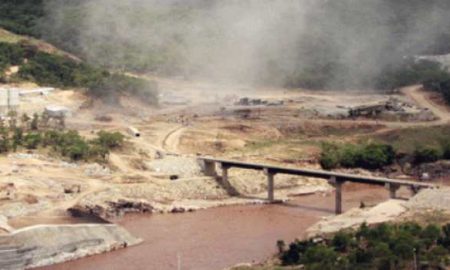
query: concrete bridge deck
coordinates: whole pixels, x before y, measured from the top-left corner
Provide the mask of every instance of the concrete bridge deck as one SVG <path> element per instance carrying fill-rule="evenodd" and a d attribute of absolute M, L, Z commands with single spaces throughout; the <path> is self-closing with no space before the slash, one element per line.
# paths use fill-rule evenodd
<path fill-rule="evenodd" d="M 274 194 L 274 178 L 276 174 L 284 174 L 308 177 L 325 179 L 336 188 L 336 214 L 342 213 L 342 186 L 345 182 L 349 182 L 373 185 L 384 186 L 389 190 L 391 198 L 395 198 L 397 190 L 402 186 L 410 188 L 413 193 L 417 193 L 420 189 L 427 188 L 438 188 L 434 184 L 405 180 L 401 180 L 385 178 L 356 175 L 339 173 L 321 170 L 314 170 L 290 168 L 270 165 L 253 163 L 205 157 L 198 158 L 203 164 L 203 171 L 207 176 L 218 177 L 216 165 L 220 166 L 222 170 L 221 183 L 228 190 L 233 190 L 228 180 L 228 169 L 235 168 L 257 170 L 265 172 L 268 179 L 268 199 L 271 203 L 275 201 Z"/>

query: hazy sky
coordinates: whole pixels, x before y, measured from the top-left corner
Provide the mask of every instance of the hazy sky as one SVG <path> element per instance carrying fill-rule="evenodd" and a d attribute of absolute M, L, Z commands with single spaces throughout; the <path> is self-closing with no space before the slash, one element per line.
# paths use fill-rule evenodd
<path fill-rule="evenodd" d="M 46 32 L 50 37 L 76 29 L 75 34 L 68 37 L 76 40 L 77 47 L 89 61 L 119 67 L 128 61 L 147 63 L 152 62 L 155 70 L 167 73 L 197 75 L 219 80 L 244 81 L 282 81 L 286 76 L 324 62 L 335 62 L 342 65 L 337 80 L 370 81 L 384 65 L 399 55 L 424 45 L 423 40 L 434 38 L 442 30 L 443 22 L 448 16 L 448 12 L 428 4 L 426 11 L 409 14 L 408 29 L 393 29 L 390 23 L 399 16 L 398 11 L 386 4 L 393 0 L 220 0 L 103 0 L 87 1 L 75 10 L 67 0 L 49 0 L 47 18 L 51 23 L 46 24 Z M 73 16 L 80 13 L 84 15 Z"/>

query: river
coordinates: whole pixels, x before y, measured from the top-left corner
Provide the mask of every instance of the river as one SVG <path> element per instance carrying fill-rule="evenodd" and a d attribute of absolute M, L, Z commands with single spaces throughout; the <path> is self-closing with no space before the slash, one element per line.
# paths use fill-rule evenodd
<path fill-rule="evenodd" d="M 57 265 L 41 268 L 41 270 L 169 270 L 175 269 L 192 270 L 210 270 L 223 269 L 242 262 L 258 262 L 267 259 L 276 252 L 276 241 L 282 239 L 287 242 L 301 237 L 306 229 L 324 216 L 332 215 L 334 210 L 334 195 L 316 194 L 298 197 L 287 204 L 234 206 L 210 209 L 191 213 L 142 216 L 138 215 L 128 216 L 118 223 L 130 231 L 134 235 L 145 240 L 141 245 L 105 254 Z M 357 206 L 363 201 L 368 205 L 383 201 L 388 198 L 388 192 L 382 188 L 350 185 L 344 189 L 344 209 Z"/>

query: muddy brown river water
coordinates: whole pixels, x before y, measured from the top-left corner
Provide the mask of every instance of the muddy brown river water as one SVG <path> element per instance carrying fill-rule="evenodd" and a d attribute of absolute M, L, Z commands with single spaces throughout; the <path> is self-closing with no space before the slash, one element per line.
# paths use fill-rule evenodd
<path fill-rule="evenodd" d="M 141 238 L 145 241 L 140 245 L 109 253 L 62 264 L 43 268 L 41 270 L 169 270 L 175 269 L 192 270 L 210 270 L 223 269 L 242 262 L 251 262 L 262 261 L 273 255 L 276 251 L 276 241 L 282 239 L 287 242 L 301 237 L 306 229 L 324 216 L 333 215 L 334 203 L 334 194 L 316 194 L 296 198 L 288 204 L 235 206 L 211 209 L 191 213 L 143 216 L 129 216 L 118 222 L 136 236 Z M 383 201 L 388 198 L 388 192 L 382 188 L 350 186 L 344 189 L 344 209 L 357 206 L 363 201 L 368 205 Z M 181 265 L 178 269 L 178 261 Z"/>

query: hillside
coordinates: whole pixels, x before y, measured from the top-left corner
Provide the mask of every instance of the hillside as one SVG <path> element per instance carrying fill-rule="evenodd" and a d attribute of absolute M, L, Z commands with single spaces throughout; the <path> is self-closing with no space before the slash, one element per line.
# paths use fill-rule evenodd
<path fill-rule="evenodd" d="M 48 86 L 62 88 L 77 88 L 86 89 L 88 94 L 94 97 L 101 99 L 110 103 L 118 103 L 118 99 L 121 95 L 125 94 L 137 96 L 148 103 L 153 104 L 157 102 L 156 91 L 156 85 L 151 82 L 118 74 L 113 74 L 105 70 L 97 68 L 83 62 L 76 57 L 59 49 L 48 43 L 31 37 L 15 34 L 0 28 L 0 81 L 6 83 L 25 81 L 29 81 L 34 82 L 42 86 Z M 13 67 L 17 67 L 17 72 L 12 73 L 8 71 Z"/>
<path fill-rule="evenodd" d="M 6 0 L 0 2 L 0 27 L 1 27 L 18 34 L 30 36 L 39 36 L 37 26 L 38 22 L 44 15 L 44 0 L 22 0 L 16 1 L 10 0 Z"/>
<path fill-rule="evenodd" d="M 441 0 L 423 1 L 393 1 L 380 0 L 355 3 L 351 0 L 307 2 L 279 1 L 263 3 L 247 0 L 243 3 L 223 3 L 219 1 L 160 1 L 156 0 L 127 2 L 119 1 L 80 1 L 69 3 L 57 0 L 47 1 L 18 1 L 6 0 L 1 3 L 0 26 L 19 34 L 25 34 L 44 39 L 96 66 L 109 70 L 156 74 L 162 76 L 175 76 L 275 86 L 300 87 L 312 89 L 392 89 L 431 80 L 428 72 L 410 63 L 416 55 L 450 53 L 450 20 L 444 11 L 450 9 L 448 1 Z M 447 78 L 445 83 L 439 82 L 439 90 L 447 87 Z M 258 21 L 259 16 L 267 18 L 265 22 Z M 252 23 L 253 28 L 243 27 L 247 23 Z"/>
<path fill-rule="evenodd" d="M 82 0 L 4 0 L 0 2 L 0 239 L 0 269 L 84 270 L 145 269 L 205 269 L 227 269 L 240 262 L 258 263 L 270 259 L 269 264 L 242 266 L 239 270 L 308 269 L 410 269 L 416 264 L 435 270 L 450 264 L 450 150 L 450 67 L 439 62 L 450 55 L 450 2 L 446 0 Z M 121 252 L 99 255 L 140 242 L 145 243 Z M 126 230 L 142 239 L 135 239 Z"/>

